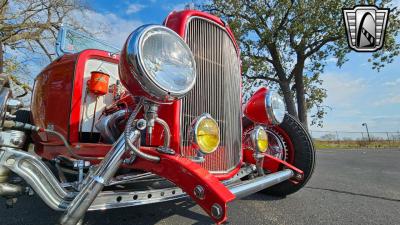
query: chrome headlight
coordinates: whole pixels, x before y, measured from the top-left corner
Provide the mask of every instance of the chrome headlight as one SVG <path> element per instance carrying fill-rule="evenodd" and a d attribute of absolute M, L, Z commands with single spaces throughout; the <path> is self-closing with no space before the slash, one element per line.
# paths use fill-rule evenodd
<path fill-rule="evenodd" d="M 268 116 L 273 124 L 279 124 L 282 122 L 287 111 L 284 99 L 277 93 L 273 91 L 269 91 L 267 95 L 266 94 L 265 102 L 267 110 Z"/>
<path fill-rule="evenodd" d="M 194 86 L 196 79 L 196 74 L 195 61 L 191 51 L 187 45 L 178 34 L 166 27 L 158 25 L 144 25 L 133 32 L 128 39 L 124 51 L 126 48 L 126 59 L 121 59 L 126 61 L 129 67 L 129 71 L 134 77 L 144 91 L 152 97 L 162 102 L 174 100 L 184 97 Z M 137 87 L 133 87 L 132 82 L 127 81 L 128 90 L 135 93 Z M 128 79 L 133 79 L 125 75 L 120 74 L 121 80 Z"/>

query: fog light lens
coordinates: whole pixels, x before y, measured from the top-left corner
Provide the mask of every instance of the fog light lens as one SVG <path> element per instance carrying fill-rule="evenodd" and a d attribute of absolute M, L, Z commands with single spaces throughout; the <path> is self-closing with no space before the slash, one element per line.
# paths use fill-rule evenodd
<path fill-rule="evenodd" d="M 267 151 L 268 147 L 268 136 L 266 132 L 263 127 L 259 126 L 256 126 L 251 135 L 251 138 L 253 146 L 257 152 L 259 152 L 263 153 Z"/>
<path fill-rule="evenodd" d="M 195 120 L 192 124 L 192 129 L 194 133 L 192 136 L 193 136 L 193 143 L 198 149 L 198 150 L 204 154 L 209 154 L 213 152 L 218 148 L 220 141 L 220 132 L 219 127 L 216 121 L 208 114 L 203 114 Z"/>

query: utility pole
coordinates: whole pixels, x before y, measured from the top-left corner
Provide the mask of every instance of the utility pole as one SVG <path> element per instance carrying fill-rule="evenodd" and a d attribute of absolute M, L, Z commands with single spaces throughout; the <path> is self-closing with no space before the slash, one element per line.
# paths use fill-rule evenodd
<path fill-rule="evenodd" d="M 337 141 L 339 144 L 340 142 L 338 131 L 336 131 L 336 135 Z"/>
<path fill-rule="evenodd" d="M 368 128 L 367 123 L 364 123 L 361 125 L 366 127 L 366 129 L 368 137 L 368 141 L 371 142 L 370 136 Z"/>
<path fill-rule="evenodd" d="M 390 141 L 389 132 L 386 132 L 387 136 L 387 139 L 390 144 Z"/>

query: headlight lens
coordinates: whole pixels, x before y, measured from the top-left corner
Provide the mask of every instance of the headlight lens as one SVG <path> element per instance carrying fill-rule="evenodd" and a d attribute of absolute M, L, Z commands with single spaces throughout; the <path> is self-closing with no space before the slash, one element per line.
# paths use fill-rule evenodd
<path fill-rule="evenodd" d="M 263 153 L 267 151 L 268 147 L 268 136 L 266 132 L 263 127 L 259 126 L 255 127 L 251 135 L 251 138 L 253 146 L 257 152 L 261 152 Z"/>
<path fill-rule="evenodd" d="M 195 71 L 195 63 L 192 54 L 190 50 L 180 37 L 171 33 L 171 31 L 166 29 L 163 27 L 156 27 L 146 32 L 142 38 L 142 43 L 141 47 L 143 66 L 149 77 L 162 88 L 169 92 L 180 94 L 188 92 L 192 87 L 195 81 L 196 76 Z"/>
<path fill-rule="evenodd" d="M 122 66 L 126 60 L 129 69 L 122 74 L 121 79 L 124 84 L 128 85 L 127 89 L 133 92 L 137 91 L 134 83 L 139 83 L 143 90 L 150 95 L 152 99 L 162 102 L 166 102 L 178 99 L 184 97 L 194 86 L 196 79 L 196 70 L 194 57 L 190 49 L 181 37 L 173 31 L 165 26 L 155 25 L 144 25 L 133 32 L 127 40 L 126 48 L 126 58 L 121 58 Z M 124 74 L 129 72 L 133 77 Z"/>
<path fill-rule="evenodd" d="M 270 119 L 273 124 L 280 124 L 283 120 L 286 113 L 286 106 L 284 100 L 278 93 L 271 91 L 270 90 L 266 96 L 266 102 L 267 112 Z"/>
<path fill-rule="evenodd" d="M 220 132 L 219 127 L 216 121 L 208 114 L 203 114 L 195 120 L 192 124 L 192 136 L 194 142 L 193 144 L 197 147 L 199 151 L 205 154 L 209 154 L 213 152 L 218 148 L 220 141 Z"/>

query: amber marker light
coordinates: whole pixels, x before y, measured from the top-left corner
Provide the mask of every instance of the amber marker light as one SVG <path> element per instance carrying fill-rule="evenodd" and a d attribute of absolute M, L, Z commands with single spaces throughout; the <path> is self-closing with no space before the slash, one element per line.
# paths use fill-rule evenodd
<path fill-rule="evenodd" d="M 218 148 L 220 141 L 220 130 L 218 125 L 216 121 L 212 118 L 210 114 L 205 113 L 195 119 L 192 123 L 191 133 L 192 139 L 192 143 L 201 153 L 205 154 L 209 154 L 213 152 Z"/>
<path fill-rule="evenodd" d="M 257 125 L 251 134 L 251 139 L 253 147 L 257 152 L 265 153 L 267 151 L 268 147 L 268 136 L 266 132 L 263 127 Z"/>

